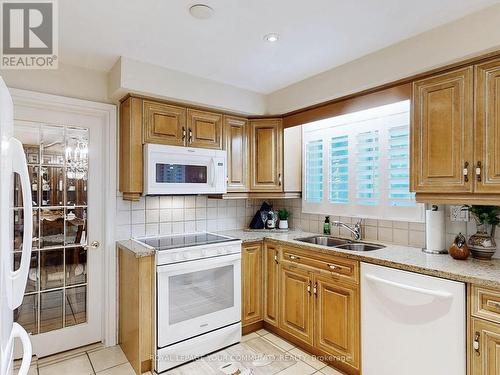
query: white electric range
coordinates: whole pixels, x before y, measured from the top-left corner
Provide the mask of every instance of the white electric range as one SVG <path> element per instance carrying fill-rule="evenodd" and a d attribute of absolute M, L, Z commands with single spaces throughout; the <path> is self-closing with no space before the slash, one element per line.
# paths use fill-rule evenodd
<path fill-rule="evenodd" d="M 136 239 L 140 243 L 156 250 L 156 349 L 155 370 L 159 373 L 241 341 L 241 240 L 205 232 L 200 233 Z"/>

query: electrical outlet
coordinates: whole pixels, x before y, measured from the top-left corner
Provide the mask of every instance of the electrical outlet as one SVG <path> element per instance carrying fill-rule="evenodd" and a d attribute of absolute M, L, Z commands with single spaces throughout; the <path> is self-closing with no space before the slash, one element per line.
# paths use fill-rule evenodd
<path fill-rule="evenodd" d="M 450 220 L 453 222 L 468 222 L 469 220 L 469 211 L 463 208 L 463 206 L 450 206 Z"/>

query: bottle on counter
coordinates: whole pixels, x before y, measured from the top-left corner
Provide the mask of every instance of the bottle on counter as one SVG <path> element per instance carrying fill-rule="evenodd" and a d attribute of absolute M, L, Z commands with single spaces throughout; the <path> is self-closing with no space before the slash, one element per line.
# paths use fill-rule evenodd
<path fill-rule="evenodd" d="M 274 214 L 271 210 L 268 214 L 266 222 L 266 229 L 275 229 L 276 223 L 274 216 Z"/>
<path fill-rule="evenodd" d="M 323 233 L 327 235 L 329 235 L 331 234 L 331 230 L 330 217 L 326 215 L 323 227 Z"/>

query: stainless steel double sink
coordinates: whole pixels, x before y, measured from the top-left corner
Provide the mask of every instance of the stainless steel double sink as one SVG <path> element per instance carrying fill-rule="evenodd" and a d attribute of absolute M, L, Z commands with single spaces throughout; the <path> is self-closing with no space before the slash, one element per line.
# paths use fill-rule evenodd
<path fill-rule="evenodd" d="M 321 235 L 313 236 L 294 239 L 297 241 L 325 246 L 329 247 L 333 247 L 345 250 L 356 251 L 369 251 L 381 249 L 386 246 L 376 244 L 372 244 L 363 242 L 353 241 L 346 239 L 336 237 Z"/>

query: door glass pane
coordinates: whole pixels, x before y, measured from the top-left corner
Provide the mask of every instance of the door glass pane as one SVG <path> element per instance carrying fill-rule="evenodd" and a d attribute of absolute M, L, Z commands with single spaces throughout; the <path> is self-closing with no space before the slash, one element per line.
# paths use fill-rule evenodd
<path fill-rule="evenodd" d="M 172 276 L 169 279 L 169 324 L 174 324 L 229 308 L 234 307 L 234 281 L 233 276 L 234 268 L 233 264 L 223 267 Z"/>
<path fill-rule="evenodd" d="M 41 251 L 40 262 L 40 270 L 41 288 L 42 290 L 58 288 L 63 286 L 64 280 L 64 249 L 56 249 L 54 250 L 45 250 Z"/>
<path fill-rule="evenodd" d="M 33 249 L 31 264 L 23 304 L 15 313 L 15 319 L 33 334 L 42 333 L 72 325 L 81 324 L 87 322 L 87 252 L 85 246 L 88 237 L 87 206 L 87 186 L 89 171 L 89 129 L 66 126 L 50 126 L 34 123 L 23 122 L 14 124 L 14 134 L 23 144 L 28 162 L 33 202 Z M 19 267 L 24 227 L 21 192 L 19 178 L 15 178 L 13 189 L 15 208 L 13 212 L 14 231 L 13 256 L 14 268 Z"/>
<path fill-rule="evenodd" d="M 69 326 L 79 324 L 86 322 L 86 286 L 81 287 L 69 288 L 65 290 L 66 294 L 65 301 L 65 326 Z"/>
<path fill-rule="evenodd" d="M 63 290 L 55 290 L 57 291 L 44 292 L 40 294 L 40 333 L 47 332 L 64 327 L 63 326 Z"/>
<path fill-rule="evenodd" d="M 38 334 L 38 294 L 31 294 L 29 295 L 25 295 L 21 306 L 14 311 L 14 320 L 20 324 L 28 333 L 33 334 Z"/>

